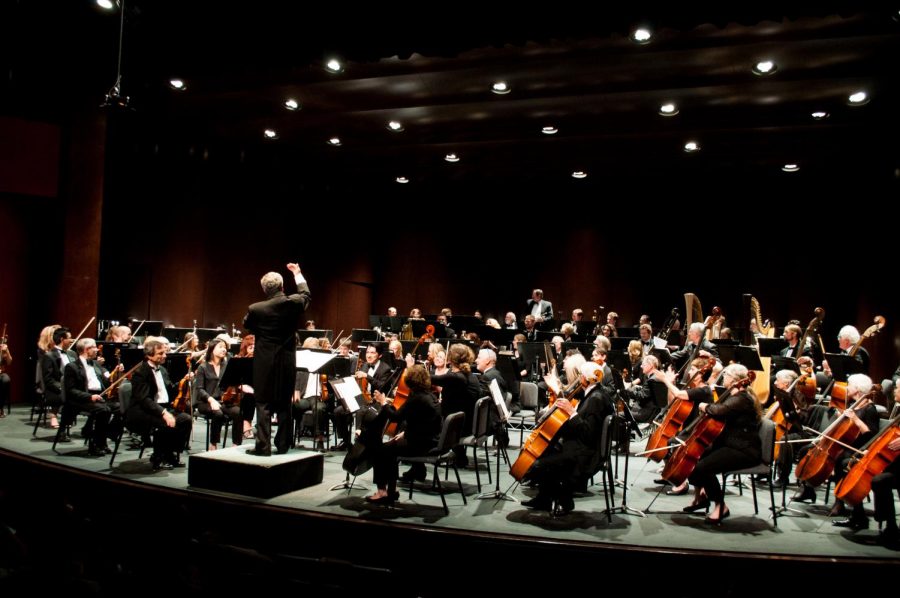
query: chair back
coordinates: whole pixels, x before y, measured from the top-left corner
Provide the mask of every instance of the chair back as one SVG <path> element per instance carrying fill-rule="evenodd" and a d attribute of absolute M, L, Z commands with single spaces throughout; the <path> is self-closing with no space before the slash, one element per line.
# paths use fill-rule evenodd
<path fill-rule="evenodd" d="M 612 442 L 616 417 L 612 415 L 609 415 L 604 418 L 601 430 L 598 447 L 591 462 L 590 471 L 592 475 L 598 471 L 604 470 L 609 467 L 610 459 L 612 452 Z"/>
<path fill-rule="evenodd" d="M 462 429 L 465 419 L 465 412 L 457 412 L 449 415 L 444 419 L 438 445 L 434 452 L 441 455 L 445 454 L 453 449 L 452 448 L 459 444 L 462 436 Z"/>
<path fill-rule="evenodd" d="M 536 384 L 529 382 L 521 382 L 520 385 L 519 397 L 522 408 L 536 410 L 538 406 L 538 388 Z"/>
<path fill-rule="evenodd" d="M 482 397 L 476 402 L 474 412 L 472 435 L 477 439 L 488 436 L 490 415 L 493 401 L 492 397 Z"/>
<path fill-rule="evenodd" d="M 761 460 L 764 465 L 771 465 L 774 457 L 775 427 L 775 423 L 770 419 L 764 419 L 760 422 L 759 431 L 759 435 L 761 443 Z"/>
<path fill-rule="evenodd" d="M 118 387 L 119 406 L 119 410 L 122 415 L 126 413 L 130 405 L 132 394 L 132 385 L 130 380 L 126 379 L 121 382 Z"/>

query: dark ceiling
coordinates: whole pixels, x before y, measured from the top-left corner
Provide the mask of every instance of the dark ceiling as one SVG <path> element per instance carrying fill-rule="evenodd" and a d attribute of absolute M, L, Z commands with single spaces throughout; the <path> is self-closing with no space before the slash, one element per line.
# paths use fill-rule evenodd
<path fill-rule="evenodd" d="M 569 180 L 573 170 L 587 171 L 588 178 L 692 172 L 701 175 L 799 176 L 848 170 L 893 179 L 899 166 L 900 30 L 897 10 L 864 11 L 857 3 L 817 4 L 813 9 L 698 10 L 633 13 L 623 6 L 598 13 L 573 12 L 488 14 L 485 10 L 455 11 L 441 3 L 418 4 L 414 10 L 358 11 L 340 4 L 317 9 L 300 2 L 255 2 L 233 6 L 209 1 L 126 0 L 121 91 L 129 96 L 132 143 L 159 151 L 244 161 L 259 157 L 303 170 L 357 180 L 390 180 L 401 174 L 415 181 Z M 3 33 L 8 76 L 1 87 L 3 113 L 64 122 L 70 104 L 94 111 L 115 79 L 119 15 L 100 12 L 90 0 L 53 3 L 22 0 L 12 4 Z M 627 36 L 639 24 L 649 25 L 655 36 L 646 46 L 633 43 Z M 768 76 L 753 75 L 750 68 L 762 58 L 775 61 L 778 72 Z M 346 60 L 344 73 L 330 74 L 322 66 L 332 54 Z M 849 107 L 847 96 L 863 89 L 872 99 L 866 106 Z M 663 102 L 676 102 L 680 113 L 663 118 L 656 112 Z M 492 82 L 505 80 L 513 90 L 504 96 L 490 92 Z M 184 78 L 188 90 L 176 93 L 166 83 L 170 77 Z M 281 106 L 286 97 L 297 98 L 303 108 L 292 113 Z M 701 151 L 690 155 L 681 148 L 689 139 L 700 143 Z M 797 175 L 780 172 L 788 162 L 801 165 Z M 385 125 L 395 119 L 405 130 L 394 134 Z M 265 128 L 277 130 L 279 140 L 264 140 Z M 820 122 L 810 116 L 819 109 L 831 115 Z M 450 151 L 461 157 L 454 165 L 443 160 Z M 549 124 L 560 131 L 551 137 L 540 132 Z M 339 135 L 342 147 L 330 147 L 325 141 Z"/>

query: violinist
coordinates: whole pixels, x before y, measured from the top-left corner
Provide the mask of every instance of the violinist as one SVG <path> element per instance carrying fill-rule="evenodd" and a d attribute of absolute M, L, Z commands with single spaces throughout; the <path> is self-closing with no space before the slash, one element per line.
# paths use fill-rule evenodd
<path fill-rule="evenodd" d="M 69 425 L 79 410 L 93 415 L 93 428 L 90 433 L 89 455 L 100 456 L 111 452 L 107 445 L 107 431 L 112 411 L 102 395 L 107 385 L 103 369 L 95 363 L 98 351 L 94 338 L 82 338 L 74 345 L 79 358 L 65 366 L 63 378 L 66 401 L 66 420 L 62 425 Z"/>
<path fill-rule="evenodd" d="M 132 398 L 126 414 L 126 425 L 132 431 L 139 434 L 146 434 L 153 430 L 153 439 L 154 451 L 150 458 L 153 470 L 170 469 L 183 466 L 178 456 L 187 444 L 190 434 L 192 422 L 191 416 L 186 413 L 173 414 L 168 408 L 177 388 L 171 383 L 167 370 L 163 366 L 166 359 L 166 344 L 156 337 L 146 337 L 143 348 L 145 360 L 136 368 L 132 377 Z"/>
<path fill-rule="evenodd" d="M 396 489 L 398 474 L 398 456 L 423 456 L 436 446 L 441 428 L 441 418 L 437 400 L 431 392 L 431 379 L 426 369 L 421 365 L 408 365 L 405 381 L 410 391 L 408 398 L 400 408 L 396 409 L 389 403 L 382 392 L 376 390 L 372 398 L 382 407 L 375 425 L 381 422 L 393 421 L 402 423 L 402 431 L 385 443 L 373 445 L 373 481 L 378 487 L 377 493 L 365 498 L 368 502 L 378 504 L 391 504 L 400 497 Z M 402 477 L 402 481 L 424 480 L 427 473 L 424 464 L 416 463 Z"/>
<path fill-rule="evenodd" d="M 726 391 L 717 403 L 700 402 L 697 410 L 715 419 L 726 421 L 724 430 L 697 463 L 689 478 L 690 483 L 695 485 L 695 495 L 692 503 L 683 509 L 684 512 L 693 512 L 715 505 L 705 520 L 709 523 L 718 524 L 731 514 L 724 502 L 724 496 L 718 477 L 721 473 L 753 466 L 761 461 L 761 447 L 758 428 L 761 420 L 760 403 L 750 387 L 740 389 L 735 383 L 748 378 L 748 369 L 740 364 L 731 364 L 723 369 L 723 383 Z"/>
<path fill-rule="evenodd" d="M 564 411 L 570 416 L 557 433 L 558 441 L 545 451 L 534 463 L 527 476 L 538 485 L 538 493 L 533 499 L 522 502 L 523 506 L 538 510 L 550 511 L 555 500 L 561 513 L 566 514 L 574 509 L 573 491 L 593 474 L 605 417 L 615 413 L 613 390 L 598 383 L 602 375 L 601 366 L 590 361 L 581 366 L 579 378 L 586 397 L 575 406 L 568 400 L 560 398 L 555 403 L 557 409 Z"/>
<path fill-rule="evenodd" d="M 859 429 L 859 434 L 856 439 L 849 444 L 856 449 L 861 448 L 879 430 L 879 417 L 877 409 L 874 403 L 870 403 L 858 412 L 851 407 L 842 413 Z M 847 382 L 847 404 L 850 405 L 870 392 L 873 386 L 871 379 L 865 374 L 855 374 L 848 377 Z M 833 525 L 840 527 L 846 527 L 856 530 L 868 528 L 868 522 L 861 505 L 855 506 L 848 519 L 834 521 Z M 839 482 L 846 474 L 847 467 L 856 452 L 846 449 L 836 457 L 832 478 L 835 483 Z M 807 482 L 801 480 L 799 483 L 803 491 L 793 500 L 814 502 L 816 498 L 815 488 Z M 846 516 L 848 512 L 842 500 L 835 500 L 829 516 Z M 799 452 L 801 457 L 809 451 L 812 445 L 808 445 Z"/>
<path fill-rule="evenodd" d="M 210 421 L 209 451 L 217 450 L 221 437 L 221 430 L 227 418 L 232 420 L 232 440 L 235 445 L 242 445 L 243 437 L 241 410 L 240 406 L 236 404 L 228 405 L 223 404 L 222 399 L 225 388 L 221 387 L 220 382 L 228 361 L 227 356 L 228 345 L 220 339 L 214 339 L 207 344 L 204 362 L 198 366 L 194 383 L 194 407 L 199 413 Z"/>
<path fill-rule="evenodd" d="M 600 329 L 600 335 L 601 335 L 607 338 L 612 338 L 618 336 L 617 331 L 615 327 L 609 324 L 603 324 Z"/>
<path fill-rule="evenodd" d="M 351 337 L 343 337 L 339 342 L 337 351 L 338 357 L 349 358 L 354 356 L 352 349 L 352 342 Z"/>
<path fill-rule="evenodd" d="M 190 352 L 192 362 L 198 359 L 206 353 L 200 346 L 200 341 L 198 335 L 193 332 L 188 332 L 184 335 L 183 342 L 183 351 Z"/>
<path fill-rule="evenodd" d="M 391 359 L 394 363 L 394 367 L 405 367 L 406 365 L 403 354 L 403 347 L 401 342 L 397 339 L 390 341 L 388 346 Z"/>

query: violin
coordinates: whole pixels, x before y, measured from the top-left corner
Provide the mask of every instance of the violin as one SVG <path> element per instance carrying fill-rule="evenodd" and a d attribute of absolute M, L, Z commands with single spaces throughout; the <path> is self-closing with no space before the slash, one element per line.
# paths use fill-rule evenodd
<path fill-rule="evenodd" d="M 690 415 L 693 409 L 693 402 L 688 399 L 676 398 L 669 406 L 663 420 L 653 432 L 650 437 L 645 448 L 649 459 L 658 462 L 663 459 L 671 440 L 682 428 L 686 420 Z M 690 382 L 701 381 L 705 375 L 716 366 L 716 358 L 709 358 L 706 364 L 693 375 Z"/>
<path fill-rule="evenodd" d="M 668 461 L 661 477 L 675 486 L 679 486 L 690 476 L 699 460 L 715 441 L 725 427 L 725 421 L 713 418 L 709 414 L 705 414 L 696 421 L 696 425 L 688 439 L 682 445 L 677 448 Z M 755 372 L 750 371 L 747 378 L 737 381 L 730 387 L 729 392 L 733 394 L 744 389 L 755 380 Z"/>
<path fill-rule="evenodd" d="M 190 379 L 192 371 L 191 368 L 191 358 L 189 353 L 186 357 L 187 369 L 187 373 L 179 382 L 176 396 L 171 405 L 173 410 L 177 412 L 186 412 L 190 404 L 191 394 L 191 388 Z"/>
<path fill-rule="evenodd" d="M 368 389 L 368 377 L 362 377 L 357 379 L 364 401 L 368 406 L 372 403 L 373 399 Z M 363 352 L 364 351 L 360 350 L 359 355 L 357 366 L 357 371 L 359 371 L 362 366 L 363 360 Z"/>
<path fill-rule="evenodd" d="M 406 382 L 406 377 L 408 373 L 408 369 L 404 369 L 402 374 L 398 382 L 393 401 L 393 406 L 399 410 L 407 400 L 411 391 Z M 432 324 L 428 324 L 424 333 L 419 339 L 412 352 L 414 356 L 422 343 L 434 338 L 435 328 Z M 398 422 L 391 421 L 383 432 L 391 437 L 397 434 Z"/>

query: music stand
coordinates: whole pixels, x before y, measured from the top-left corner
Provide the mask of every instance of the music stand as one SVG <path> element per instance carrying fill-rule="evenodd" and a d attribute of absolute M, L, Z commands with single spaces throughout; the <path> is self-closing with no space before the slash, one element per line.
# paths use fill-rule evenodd
<path fill-rule="evenodd" d="M 411 327 L 414 337 L 419 338 L 426 334 L 426 327 L 430 325 L 434 327 L 434 337 L 446 337 L 446 326 L 443 324 L 436 321 L 416 320 L 411 320 Z"/>
<path fill-rule="evenodd" d="M 759 355 L 762 357 L 773 357 L 780 356 L 780 352 L 789 345 L 788 341 L 783 338 L 778 338 L 758 337 L 757 342 L 759 349 Z"/>
<path fill-rule="evenodd" d="M 827 360 L 832 372 L 832 377 L 835 382 L 846 382 L 849 376 L 858 373 L 863 373 L 864 366 L 857 358 L 842 354 L 824 353 L 824 359 Z"/>
<path fill-rule="evenodd" d="M 383 328 L 382 324 L 382 320 L 380 315 L 369 315 L 369 323 L 370 329 Z"/>
<path fill-rule="evenodd" d="M 627 351 L 628 346 L 632 340 L 641 340 L 636 337 L 625 337 L 619 336 L 610 338 L 610 346 L 611 350 Z"/>
<path fill-rule="evenodd" d="M 649 354 L 655 356 L 659 362 L 659 369 L 664 370 L 667 364 L 672 363 L 672 359 L 671 354 L 666 348 L 657 348 L 655 347 L 649 351 Z"/>
<path fill-rule="evenodd" d="M 495 437 L 497 440 L 496 463 L 495 487 L 494 491 L 482 493 L 476 496 L 476 500 L 491 498 L 495 500 L 495 504 L 501 500 L 506 500 L 518 503 L 518 499 L 500 490 L 500 474 L 501 452 L 502 450 L 508 463 L 509 461 L 508 455 L 506 449 L 508 441 L 508 435 L 504 441 L 495 432 Z M 498 416 L 498 421 L 494 430 L 504 429 L 510 414 L 505 402 L 505 398 L 502 393 L 496 380 L 492 380 L 489 387 L 494 406 Z"/>
<path fill-rule="evenodd" d="M 583 337 L 592 336 L 593 331 L 596 325 L 596 322 L 581 320 L 583 321 L 573 322 L 576 330 L 576 334 Z"/>
<path fill-rule="evenodd" d="M 575 349 L 581 353 L 587 361 L 591 360 L 595 346 L 592 343 L 564 342 L 562 346 L 562 351 L 563 355 L 567 354 L 568 350 Z"/>
<path fill-rule="evenodd" d="M 457 315 L 455 316 L 450 316 L 448 319 L 449 326 L 460 334 L 464 331 L 470 332 L 475 331 L 483 326 L 484 326 L 484 321 L 474 316 L 466 315 Z"/>
<path fill-rule="evenodd" d="M 312 375 L 318 376 L 320 371 L 336 356 L 329 351 L 325 352 L 306 350 L 297 350 L 295 358 L 296 369 L 300 371 L 305 371 Z M 319 415 L 318 404 L 321 393 L 321 389 L 319 384 L 319 391 L 314 396 L 313 410 L 314 426 L 314 435 L 316 439 L 313 444 L 313 450 L 324 453 L 325 449 L 321 444 L 319 437 Z"/>
<path fill-rule="evenodd" d="M 772 356 L 771 361 L 772 366 L 771 368 L 771 372 L 775 372 L 786 369 L 794 372 L 800 375 L 800 369 L 795 359 L 790 357 Z"/>
<path fill-rule="evenodd" d="M 616 467 L 614 477 L 618 475 L 619 455 L 622 451 L 623 443 L 625 459 L 623 480 L 616 479 L 614 483 L 622 487 L 622 504 L 603 511 L 610 516 L 614 513 L 631 514 L 646 518 L 645 512 L 627 505 L 627 499 L 631 430 L 640 433 L 638 425 L 631 411 L 626 398 L 621 394 L 624 390 L 624 382 L 617 369 L 612 368 L 612 374 L 615 390 L 616 400 L 621 401 L 624 409 L 620 412 L 616 409 L 615 418 L 616 424 L 614 429 L 624 431 L 617 444 Z"/>
<path fill-rule="evenodd" d="M 536 338 L 537 342 L 551 342 L 553 338 L 557 336 L 562 338 L 562 334 L 557 331 L 548 331 L 538 330 L 536 334 Z"/>
<path fill-rule="evenodd" d="M 369 329 L 361 329 L 353 328 L 351 332 L 351 341 L 358 343 L 368 341 L 375 341 L 380 339 L 381 337 L 378 331 Z"/>
<path fill-rule="evenodd" d="M 528 342 L 524 343 L 519 343 L 518 350 L 521 358 L 524 362 L 526 371 L 532 372 L 535 364 L 538 364 L 538 368 L 539 370 L 540 357 L 543 356 L 545 349 L 545 343 L 535 342 Z"/>
<path fill-rule="evenodd" d="M 413 357 L 419 360 L 426 361 L 429 348 L 429 344 L 425 343 L 418 343 L 418 341 L 410 340 L 404 340 L 400 341 L 403 348 L 404 355 L 409 354 L 415 349 L 415 353 Z"/>
<path fill-rule="evenodd" d="M 354 417 L 361 408 L 360 401 L 362 397 L 362 391 L 355 376 L 350 375 L 345 377 L 339 381 L 333 381 L 332 386 L 338 399 L 340 400 L 348 414 Z M 350 470 L 345 468 L 345 479 L 340 483 L 329 488 L 330 491 L 347 489 L 348 495 L 352 489 L 357 488 L 367 492 L 368 487 L 356 485 L 357 474 L 354 474 L 354 479 L 350 481 Z M 348 447 L 348 451 L 352 451 L 353 447 Z"/>
<path fill-rule="evenodd" d="M 757 349 L 751 346 L 737 345 L 731 346 L 727 344 L 718 346 L 720 360 L 724 364 L 728 364 L 732 362 L 742 364 L 749 370 L 762 371 L 763 367 Z"/>

